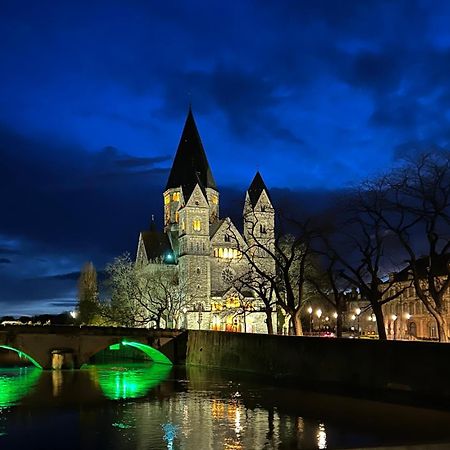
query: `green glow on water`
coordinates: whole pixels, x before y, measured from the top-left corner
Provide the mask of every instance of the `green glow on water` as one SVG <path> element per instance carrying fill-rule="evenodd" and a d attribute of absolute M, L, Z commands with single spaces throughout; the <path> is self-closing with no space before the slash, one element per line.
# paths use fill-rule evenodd
<path fill-rule="evenodd" d="M 9 346 L 4 345 L 0 345 L 0 348 L 3 348 L 18 353 L 19 357 L 22 358 L 26 358 L 36 366 L 37 368 L 42 369 L 42 366 L 34 359 L 29 355 L 20 350 L 17 349 Z"/>
<path fill-rule="evenodd" d="M 168 358 L 162 353 L 154 348 L 144 344 L 137 342 L 126 341 L 122 341 L 122 345 L 126 346 L 130 346 L 138 349 L 142 351 L 150 357 L 155 363 L 172 365 L 172 363 L 169 358 Z"/>
<path fill-rule="evenodd" d="M 35 367 L 27 367 L 29 368 L 11 369 L 0 369 L 0 409 L 18 404 L 21 399 L 30 392 L 37 382 L 41 375 L 42 371 Z"/>
<path fill-rule="evenodd" d="M 110 365 L 106 366 L 90 366 L 89 369 L 94 382 L 98 383 L 104 395 L 109 399 L 115 400 L 136 398 L 146 396 L 150 389 L 155 387 L 167 378 L 172 369 L 171 365 L 154 363 L 150 365 L 130 365 L 126 367 L 119 367 Z"/>
<path fill-rule="evenodd" d="M 117 351 L 121 349 L 120 343 L 116 344 L 113 344 L 109 346 L 109 350 L 113 351 Z"/>

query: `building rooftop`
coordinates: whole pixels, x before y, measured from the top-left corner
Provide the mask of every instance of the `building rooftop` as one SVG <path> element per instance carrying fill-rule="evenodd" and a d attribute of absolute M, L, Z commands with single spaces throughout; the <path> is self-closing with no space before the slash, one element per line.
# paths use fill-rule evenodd
<path fill-rule="evenodd" d="M 181 137 L 167 183 L 166 189 L 181 187 L 186 201 L 187 201 L 196 185 L 198 183 L 202 189 L 207 188 L 218 190 L 204 150 L 191 108 L 190 107 Z"/>

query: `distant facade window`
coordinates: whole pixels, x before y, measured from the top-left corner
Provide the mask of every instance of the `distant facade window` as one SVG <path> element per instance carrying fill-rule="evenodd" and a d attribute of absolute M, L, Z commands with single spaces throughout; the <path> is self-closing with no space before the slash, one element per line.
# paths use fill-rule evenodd
<path fill-rule="evenodd" d="M 224 241 L 226 242 L 230 242 L 231 241 L 231 237 L 230 236 L 226 234 L 224 237 Z"/>
<path fill-rule="evenodd" d="M 180 193 L 178 192 L 174 192 L 172 195 L 172 200 L 178 202 L 180 201 Z"/>
<path fill-rule="evenodd" d="M 266 229 L 265 225 L 261 224 L 260 225 L 260 233 L 262 234 L 266 234 Z"/>

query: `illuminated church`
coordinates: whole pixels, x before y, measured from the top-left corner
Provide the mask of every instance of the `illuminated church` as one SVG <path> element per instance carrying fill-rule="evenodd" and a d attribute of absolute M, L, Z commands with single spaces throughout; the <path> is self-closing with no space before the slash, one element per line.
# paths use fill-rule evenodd
<path fill-rule="evenodd" d="M 136 261 L 143 267 L 151 266 L 154 261 L 164 255 L 170 255 L 163 260 L 178 272 L 179 284 L 186 290 L 185 323 L 186 328 L 253 332 L 266 333 L 265 314 L 255 292 L 236 288 L 236 279 L 244 273 L 249 273 L 249 264 L 243 254 L 254 239 L 271 247 L 274 239 L 274 210 L 269 193 L 258 171 L 246 192 L 243 210 L 243 234 L 229 218 L 220 218 L 220 195 L 201 140 L 191 108 L 189 110 L 185 124 L 163 196 L 164 206 L 164 232 L 158 232 L 153 224 L 150 230 L 140 232 Z M 259 254 L 259 262 L 264 265 L 266 270 L 274 271 L 274 264 L 270 257 Z"/>

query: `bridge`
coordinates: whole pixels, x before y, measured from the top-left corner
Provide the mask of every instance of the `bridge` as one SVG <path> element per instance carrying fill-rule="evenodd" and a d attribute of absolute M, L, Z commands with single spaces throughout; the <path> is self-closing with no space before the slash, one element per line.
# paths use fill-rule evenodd
<path fill-rule="evenodd" d="M 139 349 L 157 363 L 169 364 L 183 362 L 186 354 L 186 347 L 187 337 L 179 330 L 155 330 L 142 328 L 55 326 L 8 325 L 0 327 L 0 348 L 17 352 L 21 357 L 26 357 L 35 365 L 44 369 L 54 369 L 79 368 L 88 362 L 90 358 L 100 351 L 119 344 Z"/>

